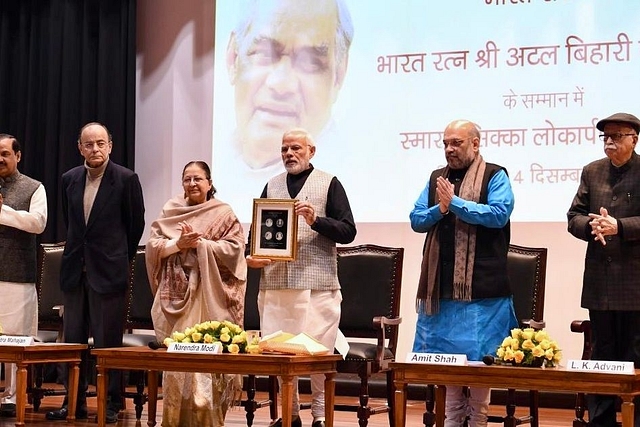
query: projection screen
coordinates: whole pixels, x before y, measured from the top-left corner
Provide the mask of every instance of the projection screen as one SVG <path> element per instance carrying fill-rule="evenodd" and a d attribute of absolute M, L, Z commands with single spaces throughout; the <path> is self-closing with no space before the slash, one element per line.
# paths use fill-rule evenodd
<path fill-rule="evenodd" d="M 507 168 L 517 200 L 511 221 L 564 221 L 585 164 L 604 156 L 595 122 L 620 110 L 640 115 L 640 2 L 617 0 L 369 0 L 344 0 L 330 19 L 305 15 L 326 13 L 331 8 L 318 0 L 288 0 L 294 5 L 274 11 L 277 2 L 259 0 L 257 9 L 250 1 L 216 0 L 214 85 L 213 176 L 219 199 L 229 203 L 243 222 L 251 222 L 252 199 L 259 196 L 268 179 L 283 170 L 280 158 L 280 138 L 284 130 L 298 126 L 311 129 L 318 147 L 312 165 L 335 175 L 345 187 L 357 222 L 405 222 L 431 171 L 445 164 L 441 135 L 448 122 L 462 118 L 476 122 L 482 129 L 480 152 L 486 160 Z M 313 46 L 322 31 L 334 31 L 336 14 L 345 32 L 353 29 L 351 46 L 340 55 L 339 42 Z M 271 33 L 287 34 L 291 39 L 274 41 Z M 327 48 L 333 56 L 319 60 Z"/>

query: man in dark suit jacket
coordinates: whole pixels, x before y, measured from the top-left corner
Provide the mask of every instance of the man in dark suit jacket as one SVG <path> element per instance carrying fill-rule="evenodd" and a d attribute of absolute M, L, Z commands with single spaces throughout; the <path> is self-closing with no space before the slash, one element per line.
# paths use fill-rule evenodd
<path fill-rule="evenodd" d="M 581 306 L 589 310 L 592 334 L 592 360 L 617 361 L 633 361 L 636 368 L 640 367 L 640 157 L 635 151 L 640 130 L 640 119 L 630 113 L 617 113 L 599 121 L 596 125 L 597 129 L 603 132 L 600 137 L 604 144 L 605 158 L 591 162 L 583 168 L 579 186 L 568 213 L 568 231 L 574 236 L 588 242 L 586 251 L 581 302 Z M 589 394 L 587 402 L 590 427 L 607 427 L 616 426 L 616 396 Z M 635 426 L 640 427 L 640 397 L 634 399 L 635 405 Z"/>
<path fill-rule="evenodd" d="M 84 165 L 73 168 L 62 175 L 62 191 L 63 215 L 67 229 L 67 235 L 60 273 L 60 285 L 64 295 L 64 341 L 72 343 L 87 343 L 88 338 L 92 335 L 95 348 L 122 346 L 122 341 L 129 262 L 134 258 L 138 244 L 144 229 L 144 206 L 142 190 L 138 177 L 134 172 L 109 160 L 112 147 L 112 139 L 106 127 L 99 123 L 89 123 L 81 129 L 78 141 L 78 149 L 85 160 Z M 107 422 L 117 422 L 117 415 L 121 403 L 120 374 L 110 374 L 108 395 Z M 87 419 L 86 392 L 88 384 L 86 358 L 82 360 L 76 414 L 77 419 Z M 61 409 L 47 413 L 47 420 L 62 420 L 67 418 L 67 407 L 65 403 Z"/>

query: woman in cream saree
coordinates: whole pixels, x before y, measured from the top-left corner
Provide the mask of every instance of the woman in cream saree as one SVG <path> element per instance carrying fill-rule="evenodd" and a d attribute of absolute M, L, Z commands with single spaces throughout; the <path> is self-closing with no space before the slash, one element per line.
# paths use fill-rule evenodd
<path fill-rule="evenodd" d="M 155 297 L 152 309 L 152 316 L 157 339 L 160 343 L 174 331 L 180 331 L 207 320 L 228 320 L 242 326 L 244 311 L 244 301 L 247 269 L 244 254 L 244 237 L 241 225 L 229 206 L 213 198 L 214 189 L 211 182 L 210 170 L 205 162 L 192 162 L 186 165 L 182 175 L 185 194 L 173 198 L 166 203 L 159 218 L 152 224 L 150 238 L 146 246 L 146 259 L 149 278 Z M 163 427 L 214 427 L 223 426 L 226 412 L 241 390 L 241 378 L 236 375 L 172 372 L 163 372 Z"/>

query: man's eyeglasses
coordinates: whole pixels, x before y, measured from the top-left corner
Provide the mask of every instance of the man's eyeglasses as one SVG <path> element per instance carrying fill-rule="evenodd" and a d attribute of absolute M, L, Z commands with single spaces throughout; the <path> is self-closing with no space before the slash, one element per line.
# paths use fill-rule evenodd
<path fill-rule="evenodd" d="M 615 143 L 619 142 L 623 137 L 630 136 L 636 136 L 636 134 L 634 133 L 627 133 L 623 134 L 621 133 L 616 133 L 614 134 L 601 134 L 599 135 L 599 139 L 604 142 L 605 142 L 610 138 Z"/>
<path fill-rule="evenodd" d="M 95 142 L 87 142 L 81 143 L 81 146 L 86 150 L 94 149 L 93 148 L 95 144 L 99 149 L 102 149 L 106 147 L 108 143 L 104 141 L 99 141 Z"/>
<path fill-rule="evenodd" d="M 187 186 L 193 184 L 191 183 L 195 183 L 197 185 L 201 183 L 206 180 L 206 178 L 200 177 L 185 177 L 182 182 L 184 186 Z"/>
<path fill-rule="evenodd" d="M 465 142 L 470 139 L 472 139 L 472 137 L 468 137 L 470 138 L 460 139 L 456 139 L 444 140 L 442 141 L 445 149 L 449 147 L 454 148 L 459 148 Z"/>

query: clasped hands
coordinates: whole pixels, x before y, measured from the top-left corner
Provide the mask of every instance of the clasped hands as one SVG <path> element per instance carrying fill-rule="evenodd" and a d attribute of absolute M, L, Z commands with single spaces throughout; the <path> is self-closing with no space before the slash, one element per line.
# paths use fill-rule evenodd
<path fill-rule="evenodd" d="M 591 220 L 589 223 L 592 229 L 591 234 L 595 236 L 594 240 L 600 241 L 602 245 L 607 245 L 604 236 L 614 235 L 618 234 L 617 219 L 609 215 L 607 209 L 601 206 L 599 214 L 589 213 Z"/>
<path fill-rule="evenodd" d="M 448 213 L 450 204 L 455 194 L 455 189 L 454 185 L 450 182 L 443 176 L 438 176 L 436 180 L 436 195 L 439 202 L 439 208 L 441 213 L 444 214 Z"/>
<path fill-rule="evenodd" d="M 201 233 L 193 231 L 193 229 L 191 225 L 185 222 L 180 222 L 181 234 L 176 243 L 177 247 L 182 250 L 189 248 L 196 248 L 199 241 L 202 235 Z"/>

